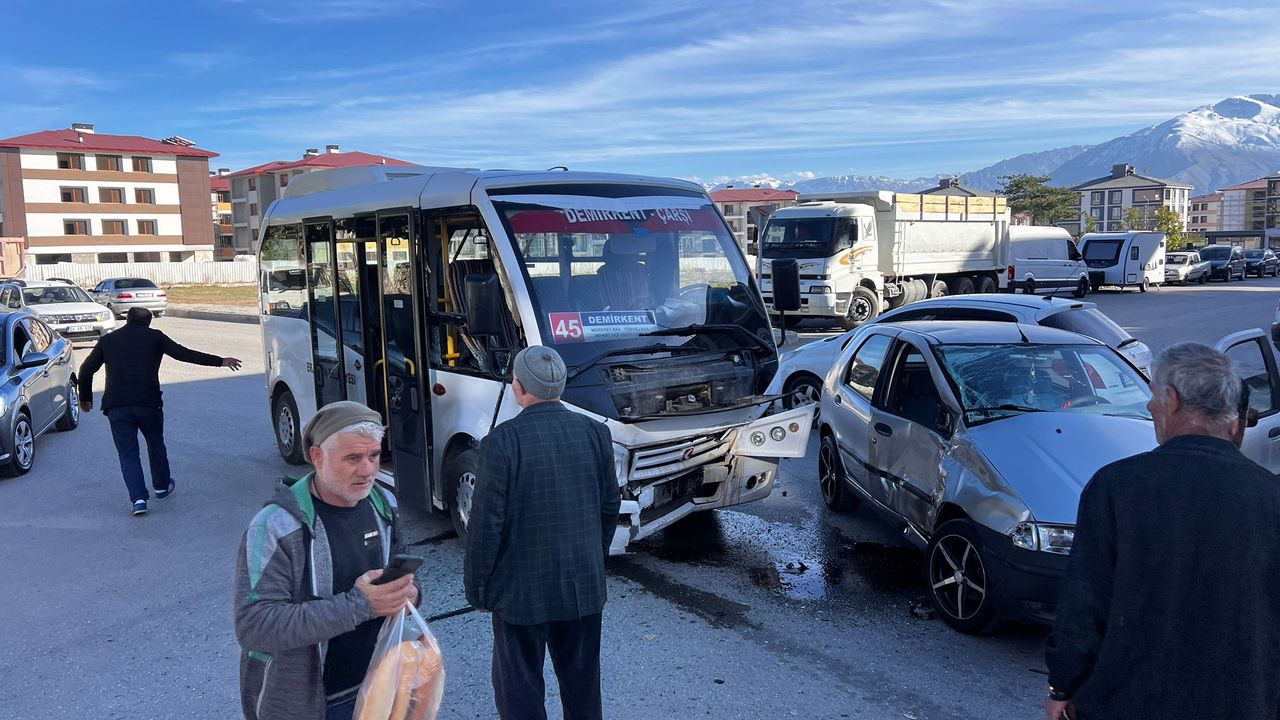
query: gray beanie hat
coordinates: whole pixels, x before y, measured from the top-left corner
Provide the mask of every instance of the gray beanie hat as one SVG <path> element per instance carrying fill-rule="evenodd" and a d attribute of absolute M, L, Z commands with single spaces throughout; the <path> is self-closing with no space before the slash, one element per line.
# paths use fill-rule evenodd
<path fill-rule="evenodd" d="M 367 422 L 383 426 L 381 415 L 364 405 L 353 401 L 336 401 L 322 407 L 306 424 L 302 430 L 303 451 L 309 454 L 310 448 L 321 445 L 327 438 L 343 429 L 362 422 Z"/>
<path fill-rule="evenodd" d="M 530 346 L 517 354 L 513 363 L 513 377 L 520 382 L 526 392 L 541 400 L 550 400 L 560 397 L 564 389 L 566 378 L 566 367 L 560 355 L 553 349 L 543 346 Z"/>

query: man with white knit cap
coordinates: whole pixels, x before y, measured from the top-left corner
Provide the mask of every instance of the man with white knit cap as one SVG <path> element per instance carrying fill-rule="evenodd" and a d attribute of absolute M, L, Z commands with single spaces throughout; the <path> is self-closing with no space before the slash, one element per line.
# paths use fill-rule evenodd
<path fill-rule="evenodd" d="M 605 559 L 618 523 L 620 497 L 609 431 L 605 425 L 566 408 L 559 400 L 566 382 L 566 367 L 555 349 L 535 345 L 521 351 L 513 361 L 512 392 L 523 411 L 498 427 L 481 442 L 478 475 L 468 529 L 464 576 L 467 598 L 474 607 L 493 612 L 493 684 L 498 715 L 504 719 L 545 719 L 544 657 L 549 650 L 560 686 L 564 719 L 589 720 L 602 718 L 600 663 L 601 617 L 606 598 Z"/>

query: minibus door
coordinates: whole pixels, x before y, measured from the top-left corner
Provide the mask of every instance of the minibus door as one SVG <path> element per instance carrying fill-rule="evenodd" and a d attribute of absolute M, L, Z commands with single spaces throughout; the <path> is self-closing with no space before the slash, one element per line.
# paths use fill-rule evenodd
<path fill-rule="evenodd" d="M 419 298 L 426 292 L 419 269 L 416 232 L 410 211 L 406 210 L 380 212 L 377 217 L 378 274 L 382 353 L 380 365 L 385 401 L 387 423 L 397 494 L 402 500 L 420 507 L 429 507 L 429 449 L 430 427 L 429 394 L 425 392 L 428 369 L 425 362 L 424 344 L 426 320 Z"/>
<path fill-rule="evenodd" d="M 344 399 L 345 374 L 343 368 L 335 287 L 333 225 L 329 219 L 304 222 L 308 284 L 308 310 L 311 320 L 312 346 L 313 350 L 312 363 L 316 404 L 317 408 Z"/>

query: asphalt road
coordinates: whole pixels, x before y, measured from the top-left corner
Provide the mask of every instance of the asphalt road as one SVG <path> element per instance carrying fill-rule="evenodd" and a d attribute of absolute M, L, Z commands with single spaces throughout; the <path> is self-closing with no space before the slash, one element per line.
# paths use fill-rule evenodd
<path fill-rule="evenodd" d="M 282 476 L 298 472 L 276 455 L 264 397 L 260 340 L 256 326 L 166 317 L 155 324 L 183 344 L 245 360 L 242 373 L 165 362 L 169 448 L 179 490 L 145 517 L 131 518 L 105 418 L 94 412 L 74 431 L 40 438 L 33 472 L 0 482 L 0 572 L 7 581 L 0 603 L 0 715 L 17 718 L 237 718 L 237 661 L 230 602 L 234 554 L 244 527 Z M 919 554 L 868 511 L 836 516 L 821 506 L 813 452 L 808 458 L 784 463 L 777 490 L 766 501 L 698 518 L 640 544 L 627 557 L 612 559 L 603 656 L 607 718 L 758 717 L 927 719 L 1036 717 L 1043 688 L 1042 629 L 1010 626 L 990 637 L 961 637 L 937 620 L 915 620 L 911 608 L 923 595 Z M 1233 330 L 1270 326 L 1280 280 L 1089 296 L 1154 351 L 1183 338 L 1209 342 Z M 448 678 L 441 718 L 492 718 L 488 617 L 471 612 L 434 623 L 446 657 Z M 421 572 L 429 614 L 463 607 L 460 547 L 440 518 L 410 512 L 406 534 L 429 560 Z M 560 717 L 553 680 L 549 679 L 549 715 Z"/>

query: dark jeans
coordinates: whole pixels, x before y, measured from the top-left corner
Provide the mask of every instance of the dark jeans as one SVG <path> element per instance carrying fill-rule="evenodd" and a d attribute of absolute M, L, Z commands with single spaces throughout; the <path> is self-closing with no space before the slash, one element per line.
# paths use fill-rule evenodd
<path fill-rule="evenodd" d="M 537 625 L 512 625 L 493 616 L 494 639 L 492 673 L 496 706 L 501 720 L 545 720 L 543 667 L 545 656 L 549 651 L 560 689 L 564 720 L 602 720 L 600 659 L 601 615 L 596 614 L 574 621 L 554 622 Z"/>
<path fill-rule="evenodd" d="M 325 720 L 352 720 L 357 696 L 357 692 L 352 692 L 343 698 L 327 701 Z"/>
<path fill-rule="evenodd" d="M 149 499 L 141 464 L 138 437 L 140 431 L 146 440 L 153 487 L 158 490 L 166 489 L 171 481 L 170 468 L 163 436 L 163 409 L 138 406 L 117 406 L 110 409 L 107 413 L 123 476 L 132 501 Z"/>

